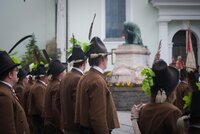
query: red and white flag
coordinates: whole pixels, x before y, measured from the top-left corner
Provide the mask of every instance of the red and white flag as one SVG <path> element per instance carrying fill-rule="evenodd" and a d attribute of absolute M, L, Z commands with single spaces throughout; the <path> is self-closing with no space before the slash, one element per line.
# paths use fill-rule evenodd
<path fill-rule="evenodd" d="M 186 61 L 186 67 L 188 71 L 190 71 L 194 69 L 196 69 L 196 60 L 194 54 L 192 43 L 191 38 L 191 32 L 189 28 L 186 32 L 186 52 L 187 56 Z"/>

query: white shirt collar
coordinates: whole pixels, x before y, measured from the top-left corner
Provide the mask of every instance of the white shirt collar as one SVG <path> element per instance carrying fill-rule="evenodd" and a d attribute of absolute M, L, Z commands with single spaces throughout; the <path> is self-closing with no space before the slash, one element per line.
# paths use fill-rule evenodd
<path fill-rule="evenodd" d="M 40 80 L 39 80 L 43 85 L 47 86 L 47 85 L 44 81 Z"/>
<path fill-rule="evenodd" d="M 189 83 L 184 80 L 180 82 L 187 84 Z"/>
<path fill-rule="evenodd" d="M 101 68 L 97 66 L 93 66 L 92 68 L 93 68 L 103 74 L 104 74 L 103 68 L 102 70 Z"/>
<path fill-rule="evenodd" d="M 82 73 L 83 74 L 85 73 L 79 68 L 74 67 L 72 68 Z"/>
<path fill-rule="evenodd" d="M 4 81 L 0 81 L 2 83 L 8 86 L 9 88 L 10 86 L 11 91 L 15 93 L 15 90 L 14 90 L 12 85 L 11 84 Z"/>

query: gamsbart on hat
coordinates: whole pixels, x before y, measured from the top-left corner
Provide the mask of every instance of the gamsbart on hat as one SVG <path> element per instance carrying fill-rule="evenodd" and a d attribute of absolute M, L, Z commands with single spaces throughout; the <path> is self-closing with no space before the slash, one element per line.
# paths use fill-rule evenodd
<path fill-rule="evenodd" d="M 97 58 L 99 56 L 105 56 L 110 54 L 112 53 L 108 52 L 106 48 L 104 43 L 103 43 L 99 37 L 93 37 L 90 43 L 91 44 L 90 47 L 89 51 L 87 52 L 87 56 L 90 58 Z"/>

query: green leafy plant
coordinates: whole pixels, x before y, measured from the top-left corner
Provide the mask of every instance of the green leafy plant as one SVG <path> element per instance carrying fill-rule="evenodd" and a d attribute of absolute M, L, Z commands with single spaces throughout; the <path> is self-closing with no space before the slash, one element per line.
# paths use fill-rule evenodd
<path fill-rule="evenodd" d="M 67 57 L 69 57 L 72 53 L 74 44 L 75 45 L 77 45 L 81 47 L 84 53 L 87 53 L 89 51 L 90 45 L 90 44 L 85 42 L 81 42 L 76 39 L 72 37 L 71 37 L 69 41 L 72 45 L 73 43 L 73 46 L 67 49 Z"/>
<path fill-rule="evenodd" d="M 19 59 L 14 56 L 18 53 L 17 52 L 13 52 L 9 54 L 9 55 L 14 63 L 17 64 L 21 64 Z M 0 51 L 4 51 L 1 49 L 0 47 Z"/>
<path fill-rule="evenodd" d="M 33 36 L 29 41 L 29 42 L 26 46 L 26 51 L 24 55 L 23 55 L 21 60 L 21 64 L 24 69 L 29 70 L 28 66 L 32 63 L 35 63 L 34 55 L 33 54 L 33 50 L 35 50 L 39 56 L 38 56 L 40 60 L 40 61 L 44 62 L 45 61 L 43 57 L 41 55 L 41 51 L 37 45 L 36 44 L 37 42 L 34 35 Z"/>
<path fill-rule="evenodd" d="M 141 71 L 141 75 L 145 77 L 143 81 L 142 82 L 142 89 L 145 93 L 147 96 L 151 96 L 151 87 L 152 87 L 154 83 L 153 82 L 153 77 L 155 77 L 155 73 L 150 69 L 148 68 L 146 68 Z"/>
<path fill-rule="evenodd" d="M 200 83 L 196 83 L 196 87 L 197 85 L 199 92 L 200 90 Z"/>
<path fill-rule="evenodd" d="M 183 101 L 185 101 L 183 108 L 186 109 L 188 109 L 189 110 L 191 105 L 192 95 L 192 93 L 189 93 L 189 94 L 183 97 Z"/>
<path fill-rule="evenodd" d="M 18 53 L 17 52 L 13 52 L 9 54 L 9 55 L 15 64 L 21 64 L 20 60 L 14 56 Z"/>
<path fill-rule="evenodd" d="M 184 96 L 183 99 L 184 103 L 185 101 L 183 108 L 186 109 L 190 110 L 191 103 L 192 99 L 192 93 L 188 93 L 190 94 Z M 196 83 L 196 86 L 199 88 L 197 88 L 200 92 L 200 83 Z"/>

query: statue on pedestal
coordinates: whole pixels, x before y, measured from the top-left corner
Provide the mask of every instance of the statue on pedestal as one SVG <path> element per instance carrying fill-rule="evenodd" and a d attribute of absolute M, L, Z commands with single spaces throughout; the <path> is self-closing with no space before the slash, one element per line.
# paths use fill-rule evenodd
<path fill-rule="evenodd" d="M 125 40 L 125 44 L 132 44 L 139 45 L 143 45 L 142 41 L 140 27 L 139 29 L 138 25 L 132 22 L 127 21 L 125 22 L 124 23 L 124 30 Z"/>
<path fill-rule="evenodd" d="M 124 22 L 124 28 L 125 40 L 125 44 L 119 46 L 114 52 L 116 56 L 114 66 L 110 80 L 111 83 L 127 83 L 141 84 L 141 83 L 143 79 L 141 75 L 140 74 L 141 70 L 148 66 L 148 57 L 150 54 L 149 50 L 143 45 L 141 35 L 140 29 L 135 23 L 131 22 Z"/>

